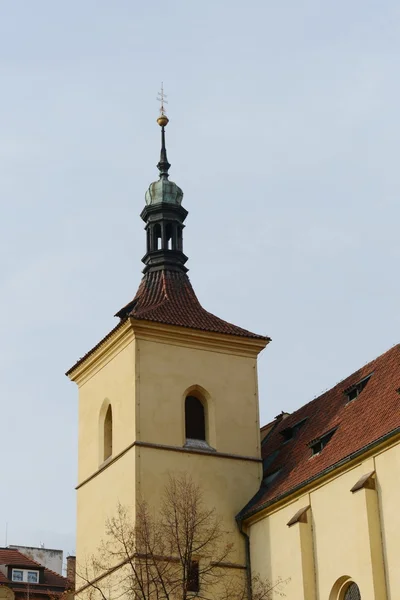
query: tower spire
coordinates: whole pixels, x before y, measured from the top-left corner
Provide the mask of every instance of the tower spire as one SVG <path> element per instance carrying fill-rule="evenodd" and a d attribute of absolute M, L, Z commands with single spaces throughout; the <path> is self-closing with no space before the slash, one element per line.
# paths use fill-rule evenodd
<path fill-rule="evenodd" d="M 157 166 L 160 172 L 160 179 L 168 179 L 169 175 L 168 171 L 171 165 L 168 161 L 166 148 L 165 141 L 165 128 L 169 121 L 168 117 L 167 117 L 164 105 L 168 103 L 166 99 L 166 95 L 163 88 L 163 81 L 161 84 L 161 90 L 158 94 L 157 98 L 160 103 L 160 115 L 157 120 L 157 121 L 161 128 L 161 145 L 160 160 Z"/>
<path fill-rule="evenodd" d="M 159 180 L 150 184 L 145 196 L 146 205 L 141 214 L 142 219 L 146 222 L 147 240 L 147 251 L 142 260 L 145 264 L 144 274 L 160 270 L 187 273 L 185 265 L 187 258 L 183 252 L 183 234 L 184 222 L 188 213 L 182 205 L 183 192 L 177 184 L 169 180 L 169 172 L 170 165 L 167 158 L 165 139 L 165 128 L 169 121 L 165 111 L 166 97 L 162 84 L 158 97 L 160 104 L 160 114 L 156 121 L 161 128 L 161 147 L 160 160 L 157 166 L 160 172 Z"/>

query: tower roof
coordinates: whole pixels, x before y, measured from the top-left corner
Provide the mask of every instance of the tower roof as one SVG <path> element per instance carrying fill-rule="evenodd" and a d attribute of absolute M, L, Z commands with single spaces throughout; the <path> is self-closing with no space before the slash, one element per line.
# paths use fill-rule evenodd
<path fill-rule="evenodd" d="M 171 325 L 179 326 L 217 333 L 269 340 L 266 336 L 259 335 L 225 321 L 205 310 L 201 305 L 194 291 L 187 274 L 177 271 L 161 270 L 147 273 L 143 278 L 134 299 L 115 314 L 122 319 L 129 317 Z"/>
<path fill-rule="evenodd" d="M 121 322 L 93 348 L 80 359 L 66 374 L 69 375 L 106 341 L 125 322 L 130 318 L 162 324 L 189 328 L 206 332 L 263 340 L 267 343 L 271 340 L 266 336 L 256 334 L 221 319 L 205 310 L 199 302 L 188 277 L 185 265 L 187 258 L 183 252 L 183 234 L 184 222 L 188 213 L 181 204 L 183 193 L 179 187 L 168 179 L 170 165 L 167 158 L 165 142 L 165 126 L 169 123 L 162 103 L 160 116 L 157 121 L 161 128 L 161 147 L 160 160 L 157 166 L 160 172 L 160 179 L 151 185 L 146 194 L 146 205 L 140 215 L 145 222 L 147 250 L 142 260 L 145 264 L 144 275 L 134 298 L 116 313 Z"/>

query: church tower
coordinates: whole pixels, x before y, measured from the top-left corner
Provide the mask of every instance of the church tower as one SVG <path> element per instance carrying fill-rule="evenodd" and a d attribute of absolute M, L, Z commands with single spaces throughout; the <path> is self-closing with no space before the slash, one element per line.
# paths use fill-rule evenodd
<path fill-rule="evenodd" d="M 86 558 L 95 552 L 104 537 L 106 519 L 114 514 L 118 503 L 130 507 L 134 514 L 135 498 L 144 498 L 156 509 L 169 474 L 188 472 L 201 485 L 206 501 L 223 519 L 224 528 L 231 533 L 234 549 L 231 559 L 232 568 L 243 568 L 246 564 L 244 540 L 236 526 L 235 516 L 259 488 L 262 473 L 261 464 L 257 377 L 257 356 L 270 340 L 225 321 L 206 311 L 199 302 L 188 278 L 183 243 L 184 222 L 188 213 L 182 205 L 183 191 L 170 180 L 165 138 L 168 120 L 163 109 L 157 123 L 161 126 L 161 153 L 158 165 L 159 179 L 150 185 L 145 197 L 146 204 L 141 214 L 146 232 L 143 278 L 133 300 L 117 312 L 119 324 L 66 373 L 79 387 L 79 445 L 77 499 L 77 565 L 84 565 Z"/>

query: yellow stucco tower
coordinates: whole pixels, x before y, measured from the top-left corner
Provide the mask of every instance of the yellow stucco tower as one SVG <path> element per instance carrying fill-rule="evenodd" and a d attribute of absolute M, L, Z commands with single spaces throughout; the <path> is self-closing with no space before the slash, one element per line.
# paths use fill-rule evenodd
<path fill-rule="evenodd" d="M 204 310 L 197 299 L 187 275 L 182 233 L 187 212 L 182 205 L 183 191 L 170 180 L 164 132 L 168 121 L 163 111 L 157 123 L 161 126 L 162 144 L 159 164 L 160 178 L 149 187 L 141 217 L 145 222 L 147 249 L 144 259 L 144 276 L 134 299 L 117 313 L 119 321 L 115 328 L 67 372 L 68 376 L 79 386 L 79 459 L 77 497 L 77 564 L 84 564 L 85 558 L 94 552 L 104 537 L 105 520 L 115 512 L 118 503 L 134 508 L 136 498 L 141 497 L 156 507 L 169 473 L 189 472 L 202 487 L 207 501 L 224 518 L 224 527 L 231 532 L 234 549 L 231 559 L 233 567 L 245 566 L 245 542 L 235 524 L 235 516 L 258 489 L 262 475 L 257 380 L 257 356 L 270 340 L 226 322 Z"/>

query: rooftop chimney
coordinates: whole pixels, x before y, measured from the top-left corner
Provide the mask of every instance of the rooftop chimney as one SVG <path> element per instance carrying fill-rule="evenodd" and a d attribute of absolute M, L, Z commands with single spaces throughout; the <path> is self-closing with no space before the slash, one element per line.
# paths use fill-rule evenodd
<path fill-rule="evenodd" d="M 75 591 L 75 587 L 76 567 L 76 557 L 74 556 L 68 556 L 67 559 L 67 578 L 69 586 L 69 590 Z"/>

